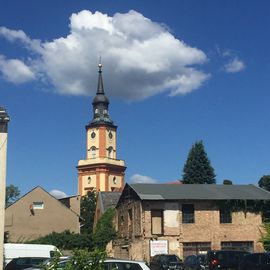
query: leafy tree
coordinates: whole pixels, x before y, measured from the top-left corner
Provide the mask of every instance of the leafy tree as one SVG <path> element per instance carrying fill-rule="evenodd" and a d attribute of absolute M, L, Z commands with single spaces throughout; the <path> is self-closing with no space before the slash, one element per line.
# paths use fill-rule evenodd
<path fill-rule="evenodd" d="M 91 249 L 93 248 L 92 243 L 92 238 L 90 234 L 78 234 L 71 232 L 67 230 L 61 233 L 52 232 L 52 233 L 34 240 L 28 242 L 28 243 L 39 244 L 49 244 L 54 245 L 61 249 L 72 250 L 72 249 L 81 248 L 86 248 Z"/>
<path fill-rule="evenodd" d="M 232 181 L 228 179 L 224 179 L 223 181 L 223 185 L 233 185 L 233 182 Z"/>
<path fill-rule="evenodd" d="M 198 141 L 193 145 L 188 155 L 188 157 L 185 163 L 183 171 L 183 183 L 186 184 L 214 184 L 216 183 L 214 170 L 210 162 L 204 149 L 204 146 L 202 141 Z"/>
<path fill-rule="evenodd" d="M 94 192 L 88 192 L 88 194 L 87 195 L 82 197 L 81 200 L 81 212 L 80 214 L 82 219 L 81 226 L 81 233 L 86 233 L 91 234 L 93 231 L 93 225 L 95 212 L 96 204 L 96 193 Z"/>
<path fill-rule="evenodd" d="M 259 187 L 260 187 L 268 191 L 270 191 L 270 175 L 263 175 L 260 179 L 258 183 Z"/>
<path fill-rule="evenodd" d="M 270 203 L 269 201 L 265 201 L 262 205 L 262 217 L 264 222 L 269 222 L 270 220 Z M 268 191 L 270 191 L 270 175 L 263 175 L 258 182 L 259 187 L 260 187 Z M 269 229 L 269 234 L 270 232 L 270 226 L 268 223 Z M 269 248 L 270 246 L 270 241 L 269 243 Z M 270 239 L 270 234 L 269 237 Z"/>
<path fill-rule="evenodd" d="M 9 206 L 10 205 L 17 200 L 20 195 L 20 191 L 18 187 L 11 184 L 11 185 L 6 186 L 6 196 L 5 200 L 6 206 Z"/>
<path fill-rule="evenodd" d="M 265 250 L 269 252 L 270 250 L 270 223 L 264 223 L 264 228 L 266 233 L 263 235 L 262 236 L 260 240 L 263 244 Z"/>
<path fill-rule="evenodd" d="M 115 239 L 117 238 L 117 234 L 115 229 L 113 225 L 113 220 L 115 213 L 115 208 L 108 208 L 102 216 L 98 221 L 93 234 L 93 242 L 95 247 L 101 250 L 105 250 L 106 246 L 110 241 Z"/>

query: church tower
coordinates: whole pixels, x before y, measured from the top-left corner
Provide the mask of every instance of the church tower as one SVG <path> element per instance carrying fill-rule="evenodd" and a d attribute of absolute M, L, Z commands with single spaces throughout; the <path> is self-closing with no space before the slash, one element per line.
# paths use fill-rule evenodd
<path fill-rule="evenodd" d="M 99 64 L 98 86 L 97 91 L 92 103 L 93 109 L 93 119 L 86 127 L 86 137 L 87 135 L 86 143 L 87 151 L 85 160 L 79 160 L 77 168 L 78 170 L 78 194 L 83 196 L 87 194 L 88 191 L 112 191 L 122 189 L 124 186 L 124 173 L 126 168 L 123 160 L 117 159 L 116 144 L 117 127 L 110 118 L 108 109 L 109 107 L 109 100 L 105 95 L 102 77 L 102 65 Z"/>

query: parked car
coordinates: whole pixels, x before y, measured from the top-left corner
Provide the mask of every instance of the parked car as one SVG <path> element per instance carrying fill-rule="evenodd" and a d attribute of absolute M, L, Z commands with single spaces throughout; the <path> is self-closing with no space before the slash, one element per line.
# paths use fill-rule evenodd
<path fill-rule="evenodd" d="M 7 265 L 12 259 L 20 257 L 42 257 L 51 258 L 57 253 L 61 254 L 61 253 L 56 246 L 52 245 L 40 244 L 25 244 L 9 243 L 5 243 L 4 245 L 4 249 L 5 265 Z"/>
<path fill-rule="evenodd" d="M 172 269 L 181 270 L 183 269 L 183 265 L 182 261 L 177 255 L 171 254 L 158 254 L 160 255 L 155 255 L 150 261 L 150 269 L 153 270 L 168 270 Z"/>
<path fill-rule="evenodd" d="M 146 263 L 142 261 L 125 260 L 119 259 L 107 259 L 102 263 L 103 265 L 104 270 L 150 270 Z M 64 269 L 64 268 L 70 260 L 70 259 L 60 261 L 57 265 L 57 270 L 61 270 Z M 44 268 L 32 267 L 24 270 L 41 270 Z M 74 269 L 80 270 L 82 270 L 77 268 L 79 267 L 74 266 Z M 89 264 L 91 264 L 91 261 L 89 261 Z"/>
<path fill-rule="evenodd" d="M 239 270 L 270 270 L 270 253 L 252 253 L 254 254 L 249 254 L 243 257 L 241 261 L 239 266 Z"/>
<path fill-rule="evenodd" d="M 121 260 L 123 259 L 107 259 L 103 262 L 104 266 L 104 270 L 150 270 L 149 268 L 144 261 L 123 260 Z"/>
<path fill-rule="evenodd" d="M 33 266 L 25 269 L 23 270 L 44 270 L 44 266 L 46 266 L 50 268 L 51 269 L 55 269 L 55 265 L 52 265 L 50 259 L 46 261 L 41 265 L 37 266 Z M 70 260 L 70 258 L 68 259 L 60 259 L 60 260 L 57 264 L 57 270 L 61 270 L 64 269 L 64 268 Z"/>
<path fill-rule="evenodd" d="M 48 258 L 40 257 L 18 257 L 20 258 L 15 258 L 10 261 L 5 267 L 5 270 L 20 270 L 35 266 L 37 266 L 44 263 L 48 260 Z"/>
<path fill-rule="evenodd" d="M 245 255 L 249 254 L 249 253 L 245 251 L 227 250 L 220 250 L 214 251 L 216 250 L 212 250 L 207 252 L 206 259 L 205 269 L 210 270 L 219 270 L 224 269 L 237 270 L 240 262 Z M 249 270 L 251 269 L 247 269 L 245 270 Z"/>
<path fill-rule="evenodd" d="M 183 269 L 186 270 L 204 270 L 205 268 L 206 254 L 199 254 L 197 255 L 191 255 L 186 257 L 183 263 Z"/>

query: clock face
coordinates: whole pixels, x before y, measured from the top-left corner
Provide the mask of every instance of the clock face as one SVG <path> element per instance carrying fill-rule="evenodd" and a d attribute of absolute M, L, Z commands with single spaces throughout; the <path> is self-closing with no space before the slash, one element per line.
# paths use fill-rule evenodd
<path fill-rule="evenodd" d="M 96 135 L 95 132 L 92 132 L 91 134 L 91 138 L 94 139 Z"/>
<path fill-rule="evenodd" d="M 112 132 L 109 132 L 109 138 L 112 139 L 113 137 L 113 136 Z"/>

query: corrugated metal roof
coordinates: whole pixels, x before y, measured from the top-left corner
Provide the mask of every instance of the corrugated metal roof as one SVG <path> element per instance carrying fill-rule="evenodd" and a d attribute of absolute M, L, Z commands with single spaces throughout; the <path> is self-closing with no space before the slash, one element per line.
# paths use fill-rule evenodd
<path fill-rule="evenodd" d="M 260 188 L 253 185 L 227 185 L 205 184 L 184 184 L 180 185 L 158 184 L 130 184 L 130 187 L 137 193 L 141 200 L 179 200 L 183 199 L 194 200 L 255 200 L 270 200 L 270 192 Z"/>

